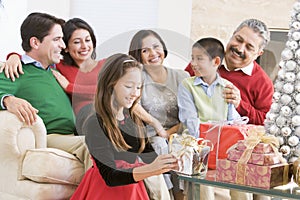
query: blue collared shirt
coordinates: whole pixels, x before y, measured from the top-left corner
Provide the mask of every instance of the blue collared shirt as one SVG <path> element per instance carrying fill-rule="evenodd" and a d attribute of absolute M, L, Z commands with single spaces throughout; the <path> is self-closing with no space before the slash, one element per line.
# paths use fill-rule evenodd
<path fill-rule="evenodd" d="M 184 123 L 184 124 L 188 129 L 190 134 L 196 137 L 199 137 L 199 132 L 200 120 L 198 117 L 198 112 L 194 102 L 194 98 L 192 94 L 181 84 L 180 83 L 178 90 L 178 99 L 179 113 L 179 117 L 180 121 Z M 201 87 L 204 91 L 207 96 L 212 97 L 214 93 L 215 89 L 215 87 L 219 84 L 225 86 L 219 74 L 217 74 L 217 77 L 215 81 L 210 85 L 203 81 L 204 80 L 200 77 L 196 77 L 193 84 L 194 86 L 200 85 Z M 227 120 L 230 121 L 236 119 L 240 117 L 239 113 L 236 110 L 233 104 L 228 104 L 228 111 Z M 182 111 L 184 110 L 188 112 L 186 112 Z M 180 108 L 184 108 L 185 109 L 180 109 Z"/>
<path fill-rule="evenodd" d="M 40 62 L 35 60 L 29 56 L 25 54 L 21 56 L 21 61 L 25 64 L 32 64 L 37 67 L 40 68 L 44 69 L 44 68 Z M 55 69 L 56 67 L 56 65 L 54 64 L 50 65 L 46 68 L 46 70 Z"/>

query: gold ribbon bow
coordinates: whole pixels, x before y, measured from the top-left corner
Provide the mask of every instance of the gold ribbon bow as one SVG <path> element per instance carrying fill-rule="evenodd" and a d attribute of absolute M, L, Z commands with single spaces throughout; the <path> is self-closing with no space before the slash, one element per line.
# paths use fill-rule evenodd
<path fill-rule="evenodd" d="M 256 145 L 260 143 L 262 143 L 269 144 L 274 152 L 276 156 L 278 156 L 281 162 L 282 163 L 286 163 L 286 161 L 278 151 L 279 143 L 278 139 L 273 135 L 265 135 L 265 130 L 263 127 L 259 126 L 258 127 L 253 129 L 249 130 L 248 135 L 248 137 L 246 138 L 244 143 L 246 147 L 246 149 L 241 156 L 237 164 L 236 179 L 236 183 L 241 184 L 245 184 L 246 164 L 247 164 Z"/>
<path fill-rule="evenodd" d="M 175 137 L 181 136 L 181 139 L 180 137 L 179 141 L 182 147 L 181 148 L 176 154 L 179 157 L 185 153 L 186 151 L 186 147 L 188 146 L 192 147 L 199 152 L 201 152 L 201 150 L 203 147 L 204 146 L 209 146 L 210 141 L 202 138 L 196 138 L 190 135 L 184 133 L 180 135 L 176 134 L 172 134 L 169 139 L 169 151 L 172 152 L 172 146 L 174 138 Z M 212 151 L 213 147 L 211 143 L 211 151 Z M 201 141 L 201 144 L 199 144 L 199 141 Z"/>
<path fill-rule="evenodd" d="M 192 136 L 185 133 L 180 134 L 182 135 L 174 134 L 172 134 L 169 139 L 169 152 L 170 152 L 178 159 L 182 157 L 184 155 L 191 155 L 196 152 L 200 155 L 202 150 L 205 146 L 209 146 L 210 143 L 211 145 L 210 149 L 212 152 L 213 144 L 208 140 L 206 140 L 202 138 L 196 138 Z M 174 138 L 176 138 L 176 140 L 180 145 L 181 146 L 180 149 L 175 152 L 173 151 L 172 146 Z M 200 165 L 195 169 L 193 170 L 198 171 L 204 167 L 208 168 L 205 166 Z M 191 158 L 188 158 L 192 161 L 193 160 L 192 156 Z M 193 147 L 191 148 L 186 148 L 188 147 Z"/>

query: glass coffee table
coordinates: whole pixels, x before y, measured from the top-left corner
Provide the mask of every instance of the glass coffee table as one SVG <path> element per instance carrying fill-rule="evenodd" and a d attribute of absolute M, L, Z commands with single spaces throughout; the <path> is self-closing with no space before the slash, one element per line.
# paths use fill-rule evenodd
<path fill-rule="evenodd" d="M 199 200 L 200 198 L 200 194 L 199 187 L 195 187 L 196 184 L 205 185 L 222 188 L 227 189 L 232 189 L 246 192 L 258 194 L 262 194 L 267 196 L 283 198 L 294 199 L 300 199 L 300 188 L 296 183 L 292 182 L 286 185 L 280 186 L 275 187 L 270 189 L 265 189 L 247 186 L 230 183 L 216 181 L 216 170 L 209 170 L 205 178 L 198 176 L 191 176 L 179 174 L 179 178 L 180 180 L 184 180 L 188 182 L 188 200 Z"/>

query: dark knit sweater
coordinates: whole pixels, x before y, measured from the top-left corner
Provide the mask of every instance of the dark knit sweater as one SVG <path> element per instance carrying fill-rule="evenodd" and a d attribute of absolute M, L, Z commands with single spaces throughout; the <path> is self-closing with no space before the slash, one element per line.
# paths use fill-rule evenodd
<path fill-rule="evenodd" d="M 72 134 L 75 130 L 74 115 L 72 109 L 71 104 L 67 96 L 52 74 L 50 70 L 45 70 L 41 68 L 38 68 L 31 64 L 26 64 L 28 65 L 23 65 L 24 74 L 17 79 L 13 83 L 10 79 L 6 78 L 4 73 L 0 73 L 0 100 L 5 95 L 10 94 L 15 96 L 27 100 L 34 107 L 39 110 L 38 114 L 43 120 L 46 127 L 48 133 Z"/>

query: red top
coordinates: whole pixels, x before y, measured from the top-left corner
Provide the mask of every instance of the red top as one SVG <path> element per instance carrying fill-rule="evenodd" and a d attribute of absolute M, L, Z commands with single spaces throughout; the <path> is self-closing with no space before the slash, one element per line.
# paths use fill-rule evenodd
<path fill-rule="evenodd" d="M 266 114 L 270 109 L 272 102 L 272 98 L 274 91 L 273 84 L 271 80 L 258 63 L 254 61 L 254 65 L 251 77 L 240 70 L 236 71 L 227 71 L 223 65 L 219 68 L 218 73 L 219 71 L 220 76 L 228 80 L 234 84 L 240 91 L 241 95 L 241 101 L 237 109 L 237 110 L 241 116 L 249 116 L 249 124 L 263 125 L 266 115 Z M 195 75 L 189 63 L 185 70 L 189 72 L 191 76 Z"/>
<path fill-rule="evenodd" d="M 105 60 L 105 59 L 98 61 L 97 65 L 92 71 L 88 72 L 81 72 L 78 67 L 63 64 L 63 62 L 62 61 L 56 65 L 58 71 L 68 79 L 69 83 L 65 91 L 68 93 L 71 98 L 72 104 L 75 114 L 77 114 L 80 109 L 84 106 L 93 102 L 97 86 L 97 78 L 100 70 Z"/>

